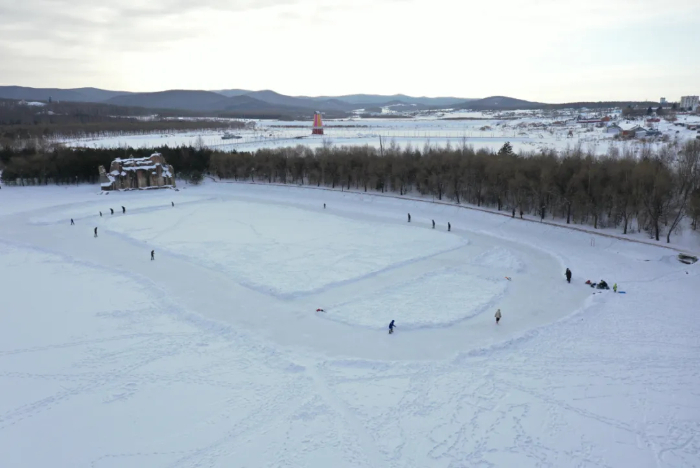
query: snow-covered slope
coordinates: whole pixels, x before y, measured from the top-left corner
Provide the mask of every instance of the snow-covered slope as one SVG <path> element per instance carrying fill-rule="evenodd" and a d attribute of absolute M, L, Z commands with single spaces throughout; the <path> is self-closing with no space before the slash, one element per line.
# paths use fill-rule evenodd
<path fill-rule="evenodd" d="M 0 195 L 0 445 L 3 466 L 107 467 L 272 466 L 337 467 L 547 467 L 688 467 L 700 465 L 700 408 L 698 266 L 678 263 L 672 250 L 602 237 L 593 246 L 590 234 L 452 207 L 366 195 L 240 184 L 208 184 L 174 191 L 99 194 L 94 187 L 3 188 Z M 617 283 L 626 294 L 594 291 L 583 283 L 587 279 Z M 572 285 L 562 278 L 565 266 L 574 270 Z M 390 319 L 396 319 L 397 332 L 391 336 L 385 331 Z M 493 323 L 496 307 L 504 312 L 500 326 Z"/>

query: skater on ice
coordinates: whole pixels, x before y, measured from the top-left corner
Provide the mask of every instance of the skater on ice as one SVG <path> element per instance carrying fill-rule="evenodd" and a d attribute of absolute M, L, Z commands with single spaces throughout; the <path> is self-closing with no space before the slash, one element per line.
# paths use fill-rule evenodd
<path fill-rule="evenodd" d="M 392 334 L 394 330 L 395 326 L 395 322 L 396 321 L 392 320 L 389 325 L 389 333 Z"/>
<path fill-rule="evenodd" d="M 75 224 L 73 219 L 71 217 L 71 225 L 74 225 Z"/>
<path fill-rule="evenodd" d="M 154 258 L 154 250 L 152 250 L 151 253 L 151 259 L 153 262 Z"/>
<path fill-rule="evenodd" d="M 451 230 L 451 225 L 449 221 L 448 223 L 448 232 L 452 231 Z"/>
<path fill-rule="evenodd" d="M 103 216 L 101 210 L 99 213 L 101 218 Z"/>
<path fill-rule="evenodd" d="M 408 218 L 408 222 L 410 223 L 411 221 L 411 217 L 410 213 L 407 214 Z"/>
<path fill-rule="evenodd" d="M 112 216 L 114 213 L 114 211 L 111 207 L 110 209 Z"/>
<path fill-rule="evenodd" d="M 123 211 L 123 214 L 125 214 L 125 210 L 126 211 L 124 206 L 121 207 Z"/>
<path fill-rule="evenodd" d="M 567 267 L 565 274 L 568 283 L 572 282 L 571 281 L 572 273 L 570 269 L 568 268 Z"/>
<path fill-rule="evenodd" d="M 326 203 L 324 203 L 323 206 L 324 209 L 326 209 Z"/>
<path fill-rule="evenodd" d="M 435 222 L 436 221 L 432 220 L 432 228 L 435 229 Z"/>
<path fill-rule="evenodd" d="M 98 228 L 96 226 L 94 229 L 94 237 L 97 238 L 98 236 L 97 232 Z"/>
<path fill-rule="evenodd" d="M 502 310 L 498 309 L 495 314 L 496 324 L 498 325 L 502 315 L 501 316 L 501 311 Z"/>
<path fill-rule="evenodd" d="M 172 207 L 174 207 L 174 202 L 171 201 Z"/>

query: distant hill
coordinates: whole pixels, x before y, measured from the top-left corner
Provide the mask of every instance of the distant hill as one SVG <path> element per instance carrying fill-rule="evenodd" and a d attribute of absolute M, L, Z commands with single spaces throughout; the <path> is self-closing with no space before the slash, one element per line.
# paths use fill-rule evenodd
<path fill-rule="evenodd" d="M 182 109 L 196 111 L 201 111 L 218 110 L 226 108 L 227 102 L 231 99 L 214 92 L 208 91 L 174 90 L 149 93 L 135 93 L 113 97 L 104 103 L 121 106 L 137 106 L 149 108 L 176 109 Z"/>
<path fill-rule="evenodd" d="M 357 106 L 335 98 L 322 98 L 296 97 L 284 95 L 278 93 L 270 90 L 265 90 L 247 93 L 246 96 L 252 97 L 261 101 L 280 106 L 299 108 L 303 108 L 312 110 L 327 111 L 347 111 L 354 110 Z"/>
<path fill-rule="evenodd" d="M 311 98 L 320 100 L 335 99 L 352 104 L 373 105 L 385 105 L 398 102 L 409 104 L 416 104 L 428 106 L 450 106 L 472 100 L 472 99 L 449 97 L 438 97 L 434 98 L 426 97 L 413 97 L 402 94 L 390 95 L 356 94 L 351 95 L 345 95 L 332 98 L 328 97 Z"/>
<path fill-rule="evenodd" d="M 236 89 L 229 89 L 227 90 L 214 90 L 213 92 L 223 95 L 227 97 L 230 97 L 243 95 L 251 93 L 253 91 L 248 90 Z"/>
<path fill-rule="evenodd" d="M 130 94 L 126 92 L 104 90 L 96 88 L 80 88 L 68 89 L 46 88 L 36 88 L 17 86 L 0 86 L 0 98 L 9 99 L 39 101 L 48 101 L 50 97 L 54 101 L 87 102 L 101 102 L 119 95 Z"/>
<path fill-rule="evenodd" d="M 273 104 L 322 110 L 326 109 L 339 110 L 353 110 L 359 108 L 373 106 L 384 106 L 394 104 L 414 104 L 432 107 L 450 106 L 471 100 L 466 98 L 444 97 L 431 98 L 427 97 L 413 97 L 402 94 L 390 95 L 356 94 L 351 95 L 310 97 L 306 96 L 288 96 L 270 90 L 254 91 L 249 91 L 237 89 L 215 91 L 218 93 L 227 96 L 247 95 L 266 102 Z"/>
<path fill-rule="evenodd" d="M 116 96 L 104 102 L 107 104 L 121 106 L 137 106 L 154 109 L 174 109 L 198 112 L 214 116 L 221 115 L 242 117 L 263 115 L 268 116 L 276 116 L 275 118 L 302 116 L 308 117 L 313 113 L 312 109 L 302 106 L 298 100 L 272 92 L 262 92 L 227 97 L 218 93 L 209 91 L 171 90 L 162 92 L 146 93 L 133 93 L 128 95 Z M 268 102 L 252 96 L 263 97 L 273 102 Z"/>
<path fill-rule="evenodd" d="M 454 107 L 459 109 L 482 110 L 515 110 L 538 109 L 546 107 L 547 104 L 529 101 L 503 96 L 492 96 L 483 99 L 475 100 L 462 103 Z"/>

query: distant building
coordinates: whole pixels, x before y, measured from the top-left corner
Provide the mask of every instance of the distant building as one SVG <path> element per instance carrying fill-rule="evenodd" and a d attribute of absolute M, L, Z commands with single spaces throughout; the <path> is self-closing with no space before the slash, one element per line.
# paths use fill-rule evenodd
<path fill-rule="evenodd" d="M 661 97 L 660 100 L 660 104 L 663 105 L 667 104 L 667 101 L 665 97 Z"/>
<path fill-rule="evenodd" d="M 636 124 L 623 124 L 619 126 L 621 130 L 620 136 L 624 138 L 638 138 L 646 136 L 647 130 L 641 126 Z"/>
<path fill-rule="evenodd" d="M 696 110 L 699 104 L 699 96 L 682 96 L 681 98 L 679 107 L 682 109 Z"/>
<path fill-rule="evenodd" d="M 123 159 L 119 158 L 112 161 L 109 172 L 106 172 L 104 166 L 99 166 L 100 182 L 102 190 L 116 190 L 166 188 L 171 188 L 175 187 L 174 171 L 171 165 L 168 166 L 163 156 L 159 153 L 155 153 L 148 157 Z"/>
<path fill-rule="evenodd" d="M 611 124 L 613 125 L 609 125 L 606 129 L 606 134 L 618 135 L 622 132 L 622 128 L 619 125 L 615 124 Z"/>

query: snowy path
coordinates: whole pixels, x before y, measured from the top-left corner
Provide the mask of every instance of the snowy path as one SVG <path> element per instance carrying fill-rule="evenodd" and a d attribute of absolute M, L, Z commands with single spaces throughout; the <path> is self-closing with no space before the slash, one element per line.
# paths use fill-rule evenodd
<path fill-rule="evenodd" d="M 323 194 L 275 187 L 207 186 L 178 192 L 112 194 L 107 198 L 81 190 L 15 189 L 27 199 L 25 208 L 0 204 L 0 449 L 6 466 L 115 467 L 269 466 L 414 467 L 511 466 L 526 467 L 700 467 L 700 321 L 697 317 L 699 267 L 679 264 L 668 250 L 609 239 L 589 246 L 590 235 L 444 207 L 340 193 Z M 585 278 L 619 281 L 628 294 L 593 293 L 583 283 Z M 293 247 L 315 254 L 303 265 L 308 276 L 294 276 L 295 262 L 280 256 Z M 275 266 L 271 281 L 289 274 L 283 294 L 265 287 L 264 267 Z M 384 313 L 401 313 L 408 325 L 389 338 Z M 303 211 L 304 223 L 285 230 L 275 224 L 296 210 Z M 128 215 L 98 218 L 96 210 L 126 204 Z M 241 269 L 229 263 L 239 250 L 258 260 Z M 363 252 L 379 235 L 393 239 L 379 252 Z M 574 282 L 568 286 L 561 277 L 564 264 L 574 269 Z M 493 325 L 494 307 L 504 310 L 503 324 Z M 452 221 L 453 233 L 444 232 L 445 221 Z M 99 238 L 92 238 L 93 225 L 99 225 Z M 410 226 L 405 221 L 406 210 L 414 216 Z M 429 228 L 433 217 L 441 233 Z M 154 247 L 157 261 L 148 260 Z"/>

